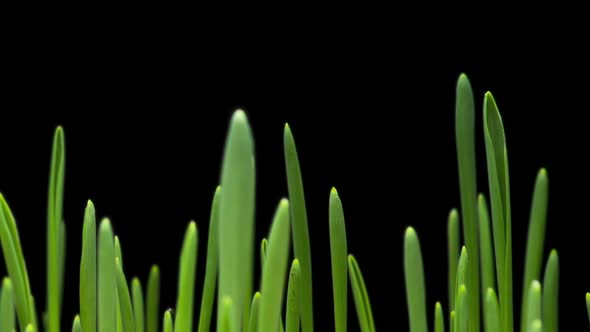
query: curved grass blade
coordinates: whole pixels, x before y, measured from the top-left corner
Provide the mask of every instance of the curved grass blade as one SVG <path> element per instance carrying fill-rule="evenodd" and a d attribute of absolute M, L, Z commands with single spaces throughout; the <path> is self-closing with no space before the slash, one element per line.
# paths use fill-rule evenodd
<path fill-rule="evenodd" d="M 267 255 L 265 259 L 265 265 L 262 277 L 261 299 L 258 326 L 260 332 L 276 332 L 280 325 L 281 311 L 285 281 L 285 274 L 287 266 L 289 252 L 290 238 L 289 204 L 286 199 L 282 199 L 275 214 L 270 234 Z"/>
<path fill-rule="evenodd" d="M 99 249 L 98 258 L 98 332 L 112 332 L 116 330 L 116 315 L 117 293 L 117 282 L 115 261 L 114 242 L 112 228 L 109 220 L 105 218 L 101 221 L 98 238 Z"/>
<path fill-rule="evenodd" d="M 418 235 L 412 227 L 408 227 L 405 233 L 404 250 L 404 264 L 405 280 L 408 306 L 410 327 L 410 332 L 427 332 L 426 299 L 424 277 L 424 273 L 421 250 Z"/>
<path fill-rule="evenodd" d="M 121 310 L 120 309 L 120 314 L 121 320 L 123 324 L 123 332 L 135 332 L 135 325 L 133 308 L 130 294 L 126 279 L 120 262 L 118 256 L 115 260 L 116 269 L 117 273 L 117 292 Z"/>
<path fill-rule="evenodd" d="M 486 294 L 485 303 L 485 321 L 485 332 L 492 332 L 501 331 L 500 327 L 503 325 L 500 319 L 499 308 L 497 297 L 493 289 L 488 287 Z"/>
<path fill-rule="evenodd" d="M 348 267 L 349 277 L 357 314 L 362 332 L 375 332 L 375 327 L 372 310 L 368 294 L 363 277 L 357 262 L 353 255 L 349 254 L 348 259 Z"/>
<path fill-rule="evenodd" d="M 220 325 L 219 323 L 218 330 L 220 332 L 228 332 L 232 331 L 233 326 L 232 325 L 232 319 L 233 303 L 230 297 L 224 297 L 221 302 Z"/>
<path fill-rule="evenodd" d="M 503 328 L 505 332 L 513 332 L 512 271 L 512 251 L 511 228 L 510 197 L 508 166 L 507 154 L 503 124 L 498 109 L 491 93 L 487 92 L 484 99 L 484 127 L 489 186 L 491 195 L 494 242 L 494 246 L 496 253 L 496 263 L 501 315 L 504 324 Z"/>
<path fill-rule="evenodd" d="M 556 250 L 552 250 L 547 261 L 544 274 L 543 285 L 543 327 L 545 332 L 558 332 L 558 328 L 559 324 L 558 320 L 559 302 L 559 258 Z"/>
<path fill-rule="evenodd" d="M 253 247 L 254 227 L 255 181 L 254 158 L 254 145 L 250 127 L 244 111 L 236 111 L 232 117 L 226 143 L 223 162 L 221 180 L 222 191 L 220 196 L 219 219 L 219 300 L 229 296 L 232 302 L 232 331 L 238 332 L 249 313 L 249 302 L 251 298 L 252 284 Z M 218 300 L 218 322 L 217 326 L 221 326 L 220 317 L 223 307 L 223 301 Z"/>
<path fill-rule="evenodd" d="M 300 261 L 301 273 L 301 326 L 303 332 L 313 332 L 313 326 L 312 278 L 311 255 L 306 207 L 304 193 L 301 171 L 295 142 L 292 133 L 288 124 L 285 124 L 284 135 L 284 152 L 285 158 L 289 197 L 291 208 L 291 214 L 294 250 L 295 256 Z"/>
<path fill-rule="evenodd" d="M 257 332 L 258 330 L 259 308 L 261 293 L 259 292 L 255 292 L 255 293 L 252 300 L 250 308 L 249 327 L 248 331 L 253 332 Z"/>
<path fill-rule="evenodd" d="M 135 332 L 145 332 L 144 302 L 142 286 L 140 281 L 137 277 L 132 280 L 132 295 L 133 311 L 134 315 L 133 316 L 135 324 Z"/>
<path fill-rule="evenodd" d="M 527 315 L 524 319 L 526 320 L 527 326 L 526 331 L 533 331 L 533 323 L 537 320 L 541 320 L 542 316 L 542 291 L 541 284 L 535 280 L 530 283 L 527 302 L 528 307 L 527 310 Z"/>
<path fill-rule="evenodd" d="M 49 178 L 50 176 L 48 195 L 47 220 L 47 302 L 48 324 L 48 332 L 59 332 L 60 328 L 60 305 L 63 281 L 63 266 L 60 261 L 60 236 L 63 217 L 62 213 L 63 203 L 64 180 L 65 168 L 65 142 L 63 128 L 57 127 L 53 140 L 53 147 Z"/>
<path fill-rule="evenodd" d="M 211 320 L 218 268 L 218 230 L 219 208 L 219 197 L 221 193 L 221 188 L 219 185 L 215 191 L 212 203 L 209 225 L 207 248 L 206 269 L 202 295 L 200 313 L 198 327 L 198 332 L 206 332 L 210 330 L 210 324 Z"/>
<path fill-rule="evenodd" d="M 163 328 L 164 332 L 173 332 L 174 330 L 174 325 L 173 318 L 171 312 L 171 310 L 170 309 L 165 312 L 164 317 L 163 324 Z"/>
<path fill-rule="evenodd" d="M 73 322 L 72 328 L 72 332 L 82 332 L 82 328 L 81 324 L 80 317 L 79 315 L 76 315 Z"/>
<path fill-rule="evenodd" d="M 475 137 L 475 121 L 474 100 L 471 85 L 466 75 L 461 73 L 457 83 L 456 94 L 456 113 L 455 120 L 456 142 L 461 199 L 461 208 L 463 219 L 463 233 L 466 246 L 471 254 L 472 264 L 469 265 L 467 288 L 471 290 L 480 290 L 479 269 L 479 249 L 478 245 L 476 172 Z M 470 291 L 469 309 L 470 321 L 470 330 L 475 331 L 480 327 L 480 304 L 479 291 Z"/>
<path fill-rule="evenodd" d="M 25 326 L 30 322 L 34 320 L 31 310 L 32 309 L 30 287 L 29 280 L 15 220 L 9 207 L 2 194 L 0 192 L 0 241 L 7 270 L 13 286 L 15 307 L 19 323 L 19 326 Z"/>
<path fill-rule="evenodd" d="M 15 328 L 15 316 L 14 299 L 13 288 L 12 283 L 9 278 L 4 278 L 2 284 L 0 291 L 0 331 L 13 331 Z"/>
<path fill-rule="evenodd" d="M 260 249 L 260 259 L 261 273 L 263 272 L 264 268 L 264 263 L 266 255 L 266 253 L 268 245 L 268 240 L 265 238 L 263 238 L 261 242 Z"/>
<path fill-rule="evenodd" d="M 301 275 L 300 265 L 298 259 L 294 259 L 292 263 L 289 276 L 287 297 L 286 320 L 286 332 L 299 332 L 300 325 L 300 273 Z"/>
<path fill-rule="evenodd" d="M 175 332 L 188 332 L 192 331 L 193 308 L 193 301 L 196 267 L 197 245 L 197 233 L 196 222 L 190 222 L 186 232 L 180 258 L 180 263 L 177 300 L 176 310 L 176 315 L 174 323 L 175 327 Z"/>
<path fill-rule="evenodd" d="M 147 290 L 146 315 L 146 328 L 147 332 L 158 332 L 159 322 L 159 315 L 160 287 L 160 273 L 158 265 L 153 265 L 150 271 L 148 279 Z"/>
<path fill-rule="evenodd" d="M 455 309 L 456 279 L 457 268 L 460 252 L 460 240 L 459 219 L 459 215 L 457 209 L 452 209 L 448 218 L 448 229 L 447 227 L 448 237 L 448 287 L 449 307 L 451 311 Z"/>
<path fill-rule="evenodd" d="M 528 292 L 530 284 L 534 280 L 540 280 L 544 246 L 546 222 L 548 198 L 548 179 L 546 169 L 541 169 L 538 173 L 535 184 L 530 215 L 527 244 L 523 285 L 523 291 L 521 311 L 521 317 L 527 317 L 528 302 Z M 525 321 L 521 322 L 521 331 L 525 331 Z M 544 328 L 547 329 L 547 323 Z"/>
<path fill-rule="evenodd" d="M 440 302 L 436 302 L 435 307 L 435 319 L 434 326 L 435 332 L 445 332 L 444 316 L 442 308 Z"/>
<path fill-rule="evenodd" d="M 463 283 L 462 285 L 458 286 L 457 297 L 457 306 L 456 317 L 455 321 L 457 325 L 456 332 L 468 332 L 469 330 L 470 321 L 472 317 L 470 317 L 470 306 L 467 289 Z"/>
<path fill-rule="evenodd" d="M 495 289 L 495 276 L 494 257 L 491 233 L 491 228 L 488 209 L 485 196 L 481 193 L 478 197 L 479 234 L 480 242 L 481 289 L 481 294 L 486 294 L 486 290 L 489 288 Z M 484 297 L 483 301 L 485 301 Z"/>
<path fill-rule="evenodd" d="M 89 199 L 85 210 L 82 237 L 82 252 L 80 266 L 80 288 L 79 292 L 80 306 L 80 321 L 84 332 L 96 332 L 97 316 L 97 281 L 96 266 L 97 262 L 96 251 L 96 222 L 94 205 Z"/>
<path fill-rule="evenodd" d="M 346 332 L 347 322 L 347 255 L 348 251 L 347 248 L 346 231 L 342 204 L 336 189 L 332 188 L 330 195 L 329 208 L 329 221 L 331 257 L 333 288 L 334 309 L 335 329 L 336 332 Z"/>

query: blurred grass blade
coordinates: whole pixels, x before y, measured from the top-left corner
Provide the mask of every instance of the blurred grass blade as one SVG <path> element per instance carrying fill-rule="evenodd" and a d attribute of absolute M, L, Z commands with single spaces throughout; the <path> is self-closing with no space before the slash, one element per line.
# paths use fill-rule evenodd
<path fill-rule="evenodd" d="M 455 317 L 455 311 L 451 311 L 450 313 L 449 322 L 449 330 L 452 332 L 456 332 Z"/>
<path fill-rule="evenodd" d="M 259 292 L 255 292 L 255 293 L 252 300 L 250 308 L 249 327 L 247 331 L 245 332 L 257 332 L 258 330 L 259 308 L 261 293 Z"/>
<path fill-rule="evenodd" d="M 502 326 L 499 313 L 499 307 L 497 297 L 493 289 L 488 287 L 486 294 L 485 303 L 485 315 L 484 313 L 485 319 L 485 332 L 494 332 L 501 331 L 500 327 Z"/>
<path fill-rule="evenodd" d="M 0 331 L 13 331 L 15 328 L 15 319 L 14 296 L 12 283 L 9 278 L 4 278 L 0 290 Z"/>
<path fill-rule="evenodd" d="M 4 261 L 14 290 L 13 296 L 16 312 L 20 326 L 25 326 L 33 320 L 30 287 L 29 280 L 15 220 L 9 207 L 2 194 L 0 192 L 0 243 L 2 247 Z"/>
<path fill-rule="evenodd" d="M 119 261 L 119 263 L 123 268 L 123 259 L 121 246 L 119 237 L 116 234 L 114 237 L 114 241 L 115 259 L 116 257 Z"/>
<path fill-rule="evenodd" d="M 122 267 L 118 258 L 115 259 L 117 274 L 117 292 L 121 310 L 120 311 L 121 316 L 120 316 L 123 323 L 123 332 L 131 332 L 135 331 L 135 325 L 133 307 L 128 285 Z"/>
<path fill-rule="evenodd" d="M 253 266 L 254 209 L 255 195 L 254 145 L 249 123 L 244 111 L 236 111 L 232 117 L 226 142 L 222 168 L 221 183 L 222 191 L 220 196 L 219 217 L 219 268 L 218 327 L 222 326 L 220 314 L 223 310 L 223 298 L 228 297 L 232 301 L 231 310 L 232 331 L 236 332 L 241 329 L 244 318 L 249 315 L 249 306 L 251 297 Z"/>
<path fill-rule="evenodd" d="M 456 321 L 457 327 L 456 331 L 461 332 L 468 332 L 469 330 L 470 321 L 472 318 L 470 315 L 470 306 L 467 289 L 464 284 L 458 286 L 457 298 L 457 302 Z"/>
<path fill-rule="evenodd" d="M 559 322 L 558 318 L 559 306 L 559 258 L 556 250 L 552 250 L 547 261 L 544 274 L 543 285 L 543 327 L 545 332 L 558 332 Z"/>
<path fill-rule="evenodd" d="M 347 248 L 346 231 L 342 204 L 336 189 L 332 188 L 330 195 L 329 208 L 329 223 L 332 273 L 334 306 L 335 332 L 346 332 L 347 322 L 347 256 L 348 252 Z"/>
<path fill-rule="evenodd" d="M 273 221 L 268 244 L 268 251 L 265 259 L 265 263 L 262 280 L 260 307 L 258 326 L 259 332 L 276 332 L 279 327 L 285 282 L 285 274 L 287 266 L 289 251 L 290 226 L 289 213 L 289 204 L 286 199 L 282 199 L 279 204 Z"/>
<path fill-rule="evenodd" d="M 260 259 L 261 273 L 263 272 L 264 268 L 264 262 L 265 260 L 268 243 L 268 240 L 265 238 L 263 238 L 261 242 L 260 249 Z"/>
<path fill-rule="evenodd" d="M 232 331 L 233 325 L 232 327 L 233 305 L 232 299 L 226 296 L 221 301 L 220 323 L 218 326 L 218 332 L 228 332 Z"/>
<path fill-rule="evenodd" d="M 543 323 L 540 319 L 536 319 L 538 320 L 533 321 L 528 331 L 531 332 L 543 332 Z"/>
<path fill-rule="evenodd" d="M 160 279 L 160 273 L 158 265 L 153 265 L 150 271 L 148 281 L 147 287 L 146 310 L 146 332 L 159 332 L 159 319 Z"/>
<path fill-rule="evenodd" d="M 465 285 L 468 279 L 468 268 L 470 263 L 469 260 L 469 256 L 467 250 L 465 246 L 463 246 L 461 252 L 457 269 L 456 289 L 457 293 L 455 295 L 456 299 L 454 300 L 457 301 L 459 288 L 460 285 Z M 455 310 L 458 315 L 460 310 Z"/>
<path fill-rule="evenodd" d="M 289 197 L 291 208 L 291 217 L 295 257 L 299 260 L 300 264 L 301 272 L 300 292 L 301 296 L 301 327 L 303 332 L 313 332 L 313 326 L 312 278 L 311 255 L 308 226 L 308 222 L 306 208 L 302 178 L 296 146 L 292 133 L 287 123 L 284 130 L 284 152 L 285 158 Z"/>
<path fill-rule="evenodd" d="M 448 237 L 448 289 L 449 307 L 452 312 L 455 308 L 456 280 L 456 275 L 460 251 L 460 242 L 459 219 L 459 215 L 457 209 L 452 209 L 448 218 L 448 229 L 447 227 Z"/>
<path fill-rule="evenodd" d="M 89 200 L 85 210 L 82 237 L 82 251 L 80 267 L 80 288 L 79 292 L 80 310 L 80 320 L 83 332 L 95 332 L 97 325 L 97 275 L 96 266 L 97 262 L 96 249 L 96 222 L 94 204 Z"/>
<path fill-rule="evenodd" d="M 193 303 L 195 276 L 196 270 L 197 248 L 197 233 L 196 222 L 190 222 L 185 234 L 184 242 L 181 250 L 177 299 L 176 311 L 176 315 L 174 323 L 175 328 L 175 332 L 188 332 L 192 331 L 193 310 Z"/>
<path fill-rule="evenodd" d="M 372 310 L 365 283 L 361 272 L 357 262 L 353 255 L 348 255 L 348 269 L 351 287 L 358 317 L 362 332 L 375 332 L 375 327 Z"/>
<path fill-rule="evenodd" d="M 537 320 L 541 320 L 542 316 L 542 293 L 541 284 L 535 280 L 530 283 L 527 302 L 528 307 L 527 310 L 527 316 L 523 317 L 527 323 L 527 327 L 526 331 L 533 331 L 533 323 Z"/>
<path fill-rule="evenodd" d="M 442 308 L 440 302 L 436 302 L 435 307 L 435 321 L 434 326 L 435 332 L 443 332 L 445 331 L 444 316 Z"/>
<path fill-rule="evenodd" d="M 485 196 L 481 193 L 478 198 L 479 233 L 480 239 L 480 255 L 481 263 L 480 261 L 481 273 L 481 293 L 484 297 L 488 288 L 495 289 L 495 268 L 493 248 L 489 215 L 489 211 L 487 205 Z M 481 300 L 485 302 L 485 298 Z"/>
<path fill-rule="evenodd" d="M 117 326 L 116 328 L 116 332 L 124 332 L 124 326 L 122 308 L 121 304 L 121 300 L 117 292 L 116 299 L 116 322 Z M 123 269 L 123 259 L 121 246 L 120 241 L 116 234 L 114 237 L 114 246 L 115 258 L 119 263 Z"/>
<path fill-rule="evenodd" d="M 588 314 L 589 320 L 590 322 L 590 293 L 586 293 L 586 303 Z"/>
<path fill-rule="evenodd" d="M 113 235 L 111 225 L 109 220 L 105 218 L 101 222 L 99 230 L 98 241 L 99 246 L 98 265 L 98 332 L 112 332 L 116 330 L 116 317 L 117 285 L 115 259 Z"/>
<path fill-rule="evenodd" d="M 50 175 L 48 195 L 47 220 L 47 302 L 48 324 L 48 332 L 60 332 L 60 302 L 62 291 L 60 287 L 64 283 L 61 279 L 63 275 L 60 270 L 60 240 L 61 226 L 63 219 L 62 215 L 65 167 L 65 143 L 63 129 L 57 126 L 53 140 L 53 147 L 50 171 Z"/>
<path fill-rule="evenodd" d="M 35 332 L 36 330 L 33 324 L 31 323 L 27 325 L 25 331 L 26 332 Z"/>
<path fill-rule="evenodd" d="M 410 332 L 427 332 L 426 299 L 424 277 L 424 273 L 421 250 L 418 235 L 412 227 L 408 227 L 405 233 L 404 250 L 404 267 L 406 288 L 410 327 Z"/>
<path fill-rule="evenodd" d="M 521 317 L 527 317 L 527 310 L 528 292 L 529 286 L 533 280 L 540 280 L 544 246 L 548 197 L 548 179 L 546 169 L 541 169 L 538 173 L 535 184 L 532 202 L 529 224 L 524 274 L 521 313 Z M 521 331 L 525 330 L 524 319 L 521 325 Z M 547 329 L 547 323 L 544 328 Z"/>
<path fill-rule="evenodd" d="M 205 276 L 202 295 L 198 328 L 198 332 L 209 332 L 213 308 L 213 304 L 215 293 L 218 268 L 218 229 L 219 207 L 219 197 L 221 193 L 221 188 L 219 185 L 215 191 L 211 208 L 208 235 L 207 249 L 206 266 Z"/>
<path fill-rule="evenodd" d="M 294 259 L 292 263 L 289 275 L 287 298 L 286 319 L 286 332 L 299 332 L 300 324 L 300 279 L 301 275 L 300 266 L 298 259 Z"/>
<path fill-rule="evenodd" d="M 502 329 L 506 332 L 513 332 L 512 271 L 512 252 L 511 229 L 510 194 L 507 153 L 503 125 L 498 109 L 491 93 L 486 92 L 484 103 L 484 127 L 489 186 L 491 195 L 494 242 L 494 246 L 496 253 L 496 261 L 501 317 L 504 325 Z"/>
<path fill-rule="evenodd" d="M 132 280 L 132 299 L 134 316 L 135 330 L 137 332 L 145 332 L 144 302 L 142 286 L 140 281 L 137 277 Z"/>
<path fill-rule="evenodd" d="M 468 293 L 470 297 L 469 304 L 470 330 L 474 331 L 478 330 L 480 325 L 479 273 L 479 257 L 477 216 L 476 165 L 475 142 L 475 121 L 474 100 L 471 85 L 466 75 L 461 73 L 457 83 L 456 94 L 456 111 L 455 120 L 456 142 L 460 186 L 463 233 L 466 246 L 470 253 L 472 262 L 469 266 L 467 288 L 472 290 Z"/>
<path fill-rule="evenodd" d="M 82 332 L 81 322 L 80 319 L 79 315 L 76 315 L 73 322 L 72 328 L 72 332 Z"/>
<path fill-rule="evenodd" d="M 171 312 L 171 310 L 167 310 L 164 315 L 163 327 L 163 331 L 166 332 L 173 332 L 174 330 L 173 318 Z"/>

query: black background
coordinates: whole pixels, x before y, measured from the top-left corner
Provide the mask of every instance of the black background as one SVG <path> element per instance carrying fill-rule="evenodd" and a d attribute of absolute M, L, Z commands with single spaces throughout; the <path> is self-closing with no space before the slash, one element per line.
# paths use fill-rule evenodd
<path fill-rule="evenodd" d="M 459 204 L 454 135 L 454 96 L 456 79 L 461 72 L 467 73 L 474 87 L 477 109 L 478 190 L 487 193 L 481 112 L 484 91 L 493 91 L 503 117 L 507 136 L 512 195 L 515 299 L 515 314 L 518 318 L 528 214 L 535 176 L 540 167 L 547 167 L 550 179 L 550 205 L 545 249 L 558 248 L 561 261 L 561 323 L 577 330 L 587 325 L 583 296 L 590 287 L 590 274 L 586 269 L 589 250 L 587 135 L 588 66 L 580 43 L 551 35 L 519 35 L 516 43 L 503 44 L 504 38 L 465 37 L 455 32 L 429 38 L 379 30 L 326 25 L 322 30 L 301 33 L 295 28 L 273 34 L 271 25 L 254 32 L 235 30 L 228 36 L 215 36 L 216 25 L 198 37 L 177 27 L 163 30 L 132 26 L 118 32 L 75 33 L 75 27 L 69 27 L 66 34 L 36 31 L 10 48 L 11 60 L 4 65 L 0 135 L 2 150 L 0 186 L 16 217 L 39 310 L 44 304 L 46 199 L 52 133 L 57 124 L 65 127 L 67 150 L 65 216 L 68 231 L 66 284 L 63 316 L 66 327 L 78 309 L 77 291 L 82 218 L 86 199 L 93 199 L 99 216 L 109 216 L 121 240 L 127 277 L 138 276 L 145 282 L 151 263 L 158 263 L 162 271 L 162 310 L 175 304 L 178 255 L 187 221 L 196 220 L 200 231 L 196 310 L 200 300 L 209 209 L 219 170 L 228 121 L 234 109 L 245 108 L 252 125 L 256 143 L 257 173 L 257 242 L 266 234 L 277 202 L 287 194 L 282 147 L 283 124 L 289 121 L 297 142 L 307 200 L 313 264 L 315 318 L 319 330 L 333 330 L 328 231 L 328 199 L 331 186 L 338 188 L 345 209 L 349 250 L 356 255 L 364 274 L 378 330 L 407 330 L 403 273 L 403 231 L 410 224 L 419 232 L 424 257 L 429 316 L 436 300 L 443 301 L 446 312 L 446 220 L 449 210 Z M 357 330 L 353 301 L 349 298 L 349 330 Z"/>

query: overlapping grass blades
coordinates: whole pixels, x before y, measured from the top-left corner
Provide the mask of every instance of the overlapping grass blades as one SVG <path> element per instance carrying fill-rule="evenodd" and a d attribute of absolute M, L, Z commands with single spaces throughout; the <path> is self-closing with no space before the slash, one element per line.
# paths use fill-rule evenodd
<path fill-rule="evenodd" d="M 458 81 L 455 121 L 457 152 L 461 197 L 461 209 L 463 213 L 463 236 L 465 245 L 459 256 L 458 249 L 461 242 L 459 238 L 458 213 L 454 210 L 450 213 L 448 223 L 448 284 L 450 323 L 449 328 L 453 331 L 480 331 L 483 326 L 487 332 L 510 332 L 514 331 L 511 214 L 508 160 L 503 123 L 495 101 L 489 92 L 484 95 L 483 116 L 483 126 L 491 204 L 491 217 L 484 194 L 479 194 L 476 201 L 475 140 L 475 115 L 472 90 L 467 77 L 461 74 Z M 546 169 L 541 169 L 537 176 L 533 193 L 523 280 L 520 331 L 558 331 L 558 304 L 559 260 L 556 250 L 552 251 L 547 261 L 544 274 L 540 274 L 544 251 L 544 242 L 548 201 L 548 178 Z M 416 283 L 422 276 L 421 260 L 417 238 L 413 229 L 409 227 L 406 233 L 405 261 L 406 283 L 411 331 L 426 331 L 424 314 L 425 296 Z M 435 329 L 440 330 L 440 319 L 435 318 Z M 484 315 L 481 322 L 479 317 L 480 311 Z M 408 264 L 407 260 L 412 260 L 415 264 Z M 541 286 L 541 279 L 545 287 Z"/>

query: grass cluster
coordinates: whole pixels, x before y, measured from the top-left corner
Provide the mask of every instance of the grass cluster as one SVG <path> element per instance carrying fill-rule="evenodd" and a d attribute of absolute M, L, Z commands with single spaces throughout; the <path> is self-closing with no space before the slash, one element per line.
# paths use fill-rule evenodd
<path fill-rule="evenodd" d="M 476 178 L 475 133 L 475 107 L 472 89 L 469 81 L 465 75 L 461 75 L 457 83 L 455 124 L 462 221 L 460 225 L 459 210 L 452 209 L 448 218 L 448 313 L 445 317 L 441 302 L 435 303 L 433 328 L 437 332 L 444 332 L 446 327 L 453 332 L 479 332 L 483 326 L 486 332 L 512 332 L 515 328 L 513 292 L 511 212 L 509 169 L 503 123 L 495 101 L 491 93 L 484 94 L 483 123 L 491 214 L 486 196 L 477 193 Z M 558 315 L 559 257 L 556 250 L 552 250 L 546 260 L 544 271 L 542 271 L 548 198 L 548 175 L 544 168 L 538 172 L 534 188 L 530 215 L 520 309 L 520 332 L 558 332 Z M 419 239 L 416 231 L 410 226 L 405 232 L 404 253 L 404 263 L 410 328 L 412 332 L 428 332 L 427 309 L 423 265 Z M 590 294 L 586 294 L 586 303 L 590 311 Z"/>
<path fill-rule="evenodd" d="M 245 114 L 237 110 L 231 119 L 223 159 L 220 184 L 213 194 L 207 239 L 206 261 L 198 316 L 194 316 L 198 230 L 195 222 L 188 223 L 179 259 L 177 298 L 175 307 L 162 311 L 160 304 L 160 270 L 156 264 L 151 269 L 144 288 L 139 278 L 127 279 L 120 242 L 107 218 L 97 221 L 94 205 L 89 200 L 83 218 L 82 255 L 69 259 L 80 259 L 79 282 L 79 314 L 73 319 L 71 330 L 89 332 L 170 332 L 209 331 L 214 324 L 219 332 L 282 332 L 313 331 L 312 268 L 306 207 L 301 173 L 294 139 L 288 124 L 284 131 L 284 152 L 289 197 L 278 202 L 268 238 L 262 239 L 259 248 L 255 243 L 255 159 L 252 133 Z M 484 128 L 491 210 L 485 196 L 477 193 L 474 137 L 475 117 L 473 94 L 468 80 L 463 74 L 458 81 L 456 111 L 456 138 L 460 180 L 462 224 L 457 210 L 453 209 L 448 218 L 449 302 L 446 316 L 440 303 L 434 304 L 434 331 L 477 332 L 484 326 L 487 332 L 510 332 L 514 331 L 511 218 L 507 152 L 502 121 L 493 97 L 487 92 L 484 101 Z M 47 208 L 47 292 L 44 310 L 39 317 L 28 275 L 15 218 L 4 197 L 0 193 L 0 239 L 4 261 L 9 275 L 3 279 L 0 292 L 0 332 L 25 331 L 57 332 L 70 322 L 62 322 L 61 312 L 66 252 L 66 228 L 62 218 L 65 165 L 65 143 L 63 130 L 59 127 L 54 134 Z M 532 201 L 521 309 L 521 331 L 558 331 L 558 314 L 559 257 L 555 250 L 551 251 L 541 275 L 548 196 L 548 173 L 542 169 L 538 174 Z M 329 195 L 329 213 L 328 224 L 330 239 L 334 323 L 336 332 L 347 331 L 348 292 L 350 288 L 361 332 L 373 332 L 375 328 L 370 302 L 361 271 L 355 257 L 349 254 L 342 202 L 333 188 Z M 427 332 L 428 326 L 424 273 L 418 233 L 411 227 L 405 232 L 404 263 L 410 328 L 411 332 Z M 258 251 L 261 263 L 261 279 L 254 287 L 254 258 Z M 590 294 L 585 295 L 590 320 Z"/>

